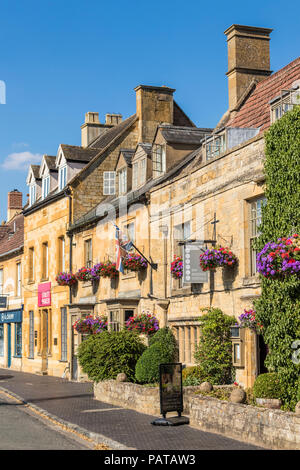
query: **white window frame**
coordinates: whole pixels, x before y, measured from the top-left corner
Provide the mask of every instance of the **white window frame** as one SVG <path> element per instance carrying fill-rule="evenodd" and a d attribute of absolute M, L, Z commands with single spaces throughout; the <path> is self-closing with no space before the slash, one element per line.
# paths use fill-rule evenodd
<path fill-rule="evenodd" d="M 50 191 L 50 175 L 46 175 L 42 180 L 42 199 L 45 199 L 48 195 Z"/>
<path fill-rule="evenodd" d="M 21 264 L 21 262 L 17 263 L 17 293 L 16 291 L 17 297 L 20 297 L 21 295 L 21 290 L 22 284 L 21 286 L 22 281 Z"/>
<path fill-rule="evenodd" d="M 164 145 L 156 144 L 154 145 L 153 146 L 152 156 L 153 170 L 153 175 L 154 177 L 158 177 L 165 173 L 166 171 L 166 150 Z"/>
<path fill-rule="evenodd" d="M 116 187 L 115 183 L 116 179 L 116 172 L 114 171 L 104 171 L 103 174 L 103 195 L 114 195 L 116 192 Z"/>
<path fill-rule="evenodd" d="M 125 167 L 121 169 L 120 169 L 118 173 L 119 181 L 119 195 L 126 194 L 127 190 L 127 168 Z"/>
<path fill-rule="evenodd" d="M 65 164 L 59 168 L 59 190 L 61 190 L 66 186 L 67 180 L 67 165 Z"/>
<path fill-rule="evenodd" d="M 146 162 L 146 158 L 142 158 L 140 161 L 139 170 L 139 184 L 140 186 L 144 184 L 146 181 L 146 170 L 147 166 Z"/>
<path fill-rule="evenodd" d="M 3 289 L 4 275 L 4 271 L 2 267 L 0 270 L 0 295 L 4 294 L 3 293 Z"/>
<path fill-rule="evenodd" d="M 36 184 L 31 184 L 29 187 L 29 204 L 30 206 L 34 204 L 36 200 Z"/>

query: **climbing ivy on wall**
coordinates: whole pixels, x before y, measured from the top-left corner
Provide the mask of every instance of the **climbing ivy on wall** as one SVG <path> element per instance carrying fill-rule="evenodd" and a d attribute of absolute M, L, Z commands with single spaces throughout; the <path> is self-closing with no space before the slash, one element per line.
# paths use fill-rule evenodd
<path fill-rule="evenodd" d="M 263 218 L 261 226 L 261 234 L 257 240 L 256 248 L 259 252 L 267 242 L 272 241 L 276 242 L 278 238 L 292 235 L 300 232 L 300 108 L 298 105 L 271 126 L 265 137 L 265 150 L 266 158 L 265 163 L 266 191 L 267 204 L 263 209 Z M 297 401 L 300 401 L 300 365 L 295 364 L 292 360 L 292 344 L 295 340 L 300 339 L 300 279 L 294 274 L 280 280 L 276 279 L 271 280 L 261 276 L 262 295 L 255 303 L 256 317 L 264 326 L 263 333 L 264 339 L 269 349 L 265 364 L 269 371 L 278 372 L 285 391 L 282 398 L 286 409 L 293 410 Z"/>

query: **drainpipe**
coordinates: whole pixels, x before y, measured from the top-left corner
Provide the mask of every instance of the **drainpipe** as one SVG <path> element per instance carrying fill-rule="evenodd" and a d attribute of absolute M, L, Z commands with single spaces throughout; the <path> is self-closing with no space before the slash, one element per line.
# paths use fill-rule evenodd
<path fill-rule="evenodd" d="M 72 222 L 72 189 L 68 187 L 67 187 L 65 191 L 65 195 L 68 197 L 69 201 L 69 208 L 68 221 L 68 225 L 69 227 Z M 73 254 L 72 250 L 73 244 L 73 232 L 72 232 L 68 234 L 69 238 L 69 244 L 70 242 L 69 249 L 69 271 L 72 272 Z M 72 304 L 72 286 L 69 286 L 69 304 Z"/>

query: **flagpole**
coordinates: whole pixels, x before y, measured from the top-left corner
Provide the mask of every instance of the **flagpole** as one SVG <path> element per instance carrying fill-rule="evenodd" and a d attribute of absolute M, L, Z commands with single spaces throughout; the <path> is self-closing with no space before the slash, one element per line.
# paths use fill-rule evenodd
<path fill-rule="evenodd" d="M 158 266 L 157 267 L 157 263 L 151 263 L 138 248 L 132 243 L 132 245 L 136 250 L 146 261 L 152 268 L 156 270 Z"/>

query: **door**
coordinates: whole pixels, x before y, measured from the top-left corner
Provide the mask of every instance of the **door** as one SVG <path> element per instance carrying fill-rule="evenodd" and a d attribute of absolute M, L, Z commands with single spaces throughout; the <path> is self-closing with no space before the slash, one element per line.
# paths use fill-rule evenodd
<path fill-rule="evenodd" d="M 79 336 L 77 332 L 72 327 L 72 331 L 71 352 L 71 377 L 74 381 L 78 379 L 78 362 L 77 355 L 76 355 L 79 342 Z M 72 316 L 72 324 L 74 324 L 77 318 L 77 317 Z"/>
<path fill-rule="evenodd" d="M 42 364 L 42 373 L 47 373 L 48 367 L 48 310 L 42 310 L 42 346 L 41 350 Z"/>
<path fill-rule="evenodd" d="M 11 325 L 9 322 L 7 325 L 7 367 L 10 368 L 11 366 Z"/>

